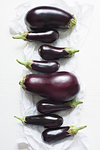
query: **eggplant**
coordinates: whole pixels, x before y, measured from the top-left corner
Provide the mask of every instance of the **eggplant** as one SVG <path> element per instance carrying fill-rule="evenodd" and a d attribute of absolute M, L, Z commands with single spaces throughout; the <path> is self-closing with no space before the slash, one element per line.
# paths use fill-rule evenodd
<path fill-rule="evenodd" d="M 27 124 L 38 125 L 43 126 L 47 128 L 53 128 L 60 127 L 61 126 L 63 122 L 63 118 L 61 116 L 54 114 L 51 114 L 47 115 L 40 115 L 30 116 L 26 116 L 22 118 L 20 118 L 16 116 L 13 116 L 16 118 L 22 121 L 22 123 Z"/>
<path fill-rule="evenodd" d="M 41 7 L 37 7 L 32 9 L 28 11 L 25 17 L 25 23 L 28 29 L 31 30 L 36 31 L 40 31 L 50 29 L 60 28 L 61 29 L 68 29 L 72 28 L 76 25 L 76 21 L 77 22 L 75 17 L 69 13 L 59 8 L 48 6 L 39 6 Z"/>
<path fill-rule="evenodd" d="M 44 99 L 45 100 L 40 100 L 37 104 L 37 109 L 40 113 L 45 114 L 51 113 L 64 110 L 67 110 L 71 108 L 75 108 L 78 104 L 84 103 L 81 101 L 71 100 L 71 101 L 63 103 L 57 103 L 50 100 Z"/>
<path fill-rule="evenodd" d="M 47 30 L 49 31 L 35 32 L 25 32 L 17 36 L 12 37 L 15 39 L 20 39 L 31 42 L 38 41 L 46 43 L 51 43 L 58 39 L 59 37 L 59 33 L 55 30 Z"/>
<path fill-rule="evenodd" d="M 49 143 L 50 142 L 56 142 L 70 136 L 72 136 L 76 134 L 77 134 L 78 131 L 87 127 L 87 126 L 76 127 L 74 126 L 66 126 L 62 127 L 59 127 L 55 129 L 46 129 L 46 130 L 42 132 L 43 139 L 44 141 Z"/>
<path fill-rule="evenodd" d="M 64 48 L 62 47 L 56 47 L 48 45 L 41 45 L 38 50 L 39 54 L 43 59 L 48 60 L 53 60 L 63 58 L 69 58 L 73 56 L 75 56 L 73 55 L 77 52 L 79 52 L 79 50 L 71 48 L 71 47 Z"/>
<path fill-rule="evenodd" d="M 74 99 L 77 94 L 79 91 L 80 87 L 77 79 L 76 76 L 69 72 L 55 72 L 57 73 L 47 74 L 40 74 L 42 75 L 36 74 L 30 74 L 25 76 L 22 81 L 19 82 L 20 85 L 25 89 L 32 92 L 37 94 L 43 97 L 47 97 L 45 98 L 50 99 L 54 101 L 61 102 L 68 101 Z"/>
<path fill-rule="evenodd" d="M 53 73 L 57 71 L 59 69 L 60 65 L 57 61 L 43 61 L 31 60 L 27 60 L 24 62 L 22 62 L 17 59 L 17 62 L 21 64 L 30 69 L 35 70 L 39 72 L 46 73 Z"/>

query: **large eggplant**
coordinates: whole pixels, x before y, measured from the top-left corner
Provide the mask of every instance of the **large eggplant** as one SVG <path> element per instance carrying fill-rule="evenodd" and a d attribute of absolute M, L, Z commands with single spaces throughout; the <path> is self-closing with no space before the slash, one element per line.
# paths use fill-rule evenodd
<path fill-rule="evenodd" d="M 46 73 L 53 73 L 57 71 L 59 69 L 60 65 L 57 61 L 43 61 L 31 60 L 27 60 L 24 62 L 22 62 L 17 59 L 17 62 L 21 64 L 30 69 L 35 70 L 39 72 Z"/>
<path fill-rule="evenodd" d="M 72 47 L 65 47 L 67 48 L 62 47 L 58 47 L 47 45 L 41 45 L 38 50 L 39 53 L 42 58 L 46 60 L 53 60 L 63 58 L 69 58 L 73 56 L 75 56 L 73 55 L 77 52 L 79 52 L 79 50 L 71 48 Z"/>
<path fill-rule="evenodd" d="M 57 103 L 50 100 L 44 99 L 45 100 L 40 100 L 37 104 L 37 110 L 41 113 L 46 114 L 55 112 L 65 110 L 67 110 L 71 108 L 75 108 L 78 104 L 84 103 L 81 101 L 72 100 L 64 103 Z"/>
<path fill-rule="evenodd" d="M 76 95 L 79 91 L 79 84 L 77 78 L 72 73 L 66 72 L 57 72 L 55 73 L 50 74 L 46 75 L 32 74 L 30 74 L 25 76 L 22 81 L 19 82 L 20 85 L 25 89 L 32 92 L 36 93 L 41 96 L 44 97 L 45 97 L 54 101 L 56 101 L 60 102 L 72 100 Z"/>
<path fill-rule="evenodd" d="M 66 29 L 71 28 L 76 25 L 76 20 L 74 16 L 67 12 L 61 9 L 55 7 L 45 6 L 39 6 L 41 7 L 37 7 L 32 9 L 28 11 L 25 17 L 25 23 L 27 26 L 27 27 L 29 30 L 38 31 L 50 29 L 60 28 L 61 29 Z"/>
<path fill-rule="evenodd" d="M 12 37 L 15 39 L 20 39 L 31 42 L 38 41 L 45 43 L 51 43 L 58 39 L 59 37 L 59 33 L 55 30 L 47 30 L 49 31 L 35 32 L 25 32 L 19 35 Z"/>
<path fill-rule="evenodd" d="M 45 129 L 47 130 L 43 131 L 42 136 L 43 136 L 43 140 L 46 142 L 56 142 L 70 136 L 72 136 L 76 134 L 77 134 L 78 131 L 87 127 L 87 126 L 76 127 L 74 126 L 67 126 L 63 127 L 59 127 L 55 129 Z"/>
<path fill-rule="evenodd" d="M 54 114 L 51 114 L 47 115 L 40 115 L 30 116 L 26 116 L 22 118 L 20 118 L 16 116 L 13 116 L 16 118 L 22 121 L 22 123 L 27 124 L 38 125 L 43 126 L 49 128 L 53 128 L 60 127 L 61 126 L 63 122 L 63 118 L 61 116 Z"/>

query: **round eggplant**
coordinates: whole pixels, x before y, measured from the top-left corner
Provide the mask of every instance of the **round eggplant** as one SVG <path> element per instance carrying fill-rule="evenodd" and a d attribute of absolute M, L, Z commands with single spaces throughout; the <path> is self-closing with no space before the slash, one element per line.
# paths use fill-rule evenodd
<path fill-rule="evenodd" d="M 40 115 L 32 116 L 28 116 L 21 118 L 20 118 L 16 116 L 13 116 L 16 118 L 22 121 L 22 123 L 28 124 L 37 125 L 43 126 L 47 128 L 53 128 L 60 127 L 61 126 L 63 122 L 63 118 L 61 116 L 54 114 L 51 114 L 47 115 Z"/>
<path fill-rule="evenodd" d="M 23 88 L 27 90 L 35 93 L 43 97 L 46 97 L 47 99 L 51 99 L 51 100 L 60 102 L 67 101 L 74 99 L 77 94 L 78 93 L 80 88 L 77 78 L 72 73 L 66 72 L 55 72 L 57 73 L 47 74 L 49 75 L 41 74 L 42 75 L 36 74 L 30 74 L 25 76 L 22 81 L 19 82 L 19 83 Z"/>
<path fill-rule="evenodd" d="M 55 30 L 50 30 L 48 31 L 37 32 L 33 32 L 29 33 L 31 32 L 26 32 L 21 34 L 17 36 L 12 37 L 15 39 L 23 39 L 23 40 L 31 42 L 38 41 L 45 43 L 51 43 L 58 39 L 59 37 L 59 33 Z"/>
<path fill-rule="evenodd" d="M 52 73 L 56 72 L 59 68 L 60 64 L 56 61 L 43 61 L 31 60 L 27 60 L 24 62 L 22 62 L 17 59 L 17 62 L 21 64 L 30 69 L 35 70 L 39 72 L 46 73 Z"/>
<path fill-rule="evenodd" d="M 49 45 L 41 45 L 38 50 L 39 54 L 43 59 L 48 60 L 53 60 L 63 58 L 69 58 L 73 56 L 76 52 L 79 52 L 79 50 L 71 48 L 71 47 L 64 48 L 51 46 Z"/>
<path fill-rule="evenodd" d="M 71 108 L 75 108 L 78 104 L 84 103 L 81 101 L 71 100 L 71 101 L 63 103 L 57 103 L 46 99 L 44 100 L 40 100 L 37 104 L 37 110 L 41 113 L 46 114 L 55 112 L 65 110 L 67 110 Z"/>
<path fill-rule="evenodd" d="M 45 6 L 39 6 L 41 7 L 37 7 L 32 9 L 28 11 L 25 17 L 25 24 L 26 24 L 28 29 L 35 31 L 45 30 L 50 29 L 60 28 L 61 29 L 68 29 L 73 28 L 76 24 L 76 20 L 74 16 L 67 12 L 61 9 L 55 7 Z"/>
<path fill-rule="evenodd" d="M 56 142 L 70 136 L 72 136 L 76 134 L 77 134 L 78 131 L 87 127 L 87 126 L 76 127 L 74 126 L 66 126 L 64 127 L 59 127 L 55 129 L 47 129 L 42 133 L 43 139 L 44 141 L 49 143 L 50 142 Z"/>

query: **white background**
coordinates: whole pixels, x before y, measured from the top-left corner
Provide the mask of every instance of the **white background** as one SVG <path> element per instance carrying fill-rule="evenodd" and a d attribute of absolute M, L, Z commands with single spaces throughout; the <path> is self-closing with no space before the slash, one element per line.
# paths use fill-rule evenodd
<path fill-rule="evenodd" d="M 19 107 L 19 99 L 20 89 L 18 83 L 21 78 L 22 67 L 21 67 L 16 63 L 16 59 L 20 56 L 21 59 L 22 55 L 23 55 L 23 51 L 22 47 L 24 43 L 25 42 L 14 40 L 12 39 L 9 33 L 9 27 L 8 27 L 10 19 L 11 14 L 14 12 L 14 8 L 22 1 L 20 0 L 0 0 L 0 55 L 0 149 L 3 150 L 17 150 L 16 141 L 18 129 L 18 125 L 16 121 L 13 117 L 13 116 L 17 114 L 18 115 L 20 110 Z M 92 17 L 92 22 L 90 26 L 90 30 L 85 41 L 85 43 L 81 50 L 79 55 L 80 63 L 79 68 L 81 75 L 81 79 L 84 81 L 86 93 L 86 99 L 83 105 L 83 110 L 81 114 L 83 123 L 87 124 L 87 128 L 86 133 L 89 139 L 91 147 L 91 149 L 96 150 L 100 150 L 100 145 L 99 147 L 100 141 L 100 2 L 99 0 L 95 0 L 95 6 L 94 13 Z"/>

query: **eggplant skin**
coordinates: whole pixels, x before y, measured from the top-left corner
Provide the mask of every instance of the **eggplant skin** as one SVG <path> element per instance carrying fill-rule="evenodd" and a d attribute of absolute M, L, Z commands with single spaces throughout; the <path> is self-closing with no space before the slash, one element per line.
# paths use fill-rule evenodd
<path fill-rule="evenodd" d="M 33 61 L 33 64 L 31 66 L 32 69 L 43 73 L 53 73 L 57 71 L 59 69 L 60 65 L 57 61 Z"/>
<path fill-rule="evenodd" d="M 43 97 L 47 97 L 46 98 L 60 102 L 72 100 L 76 96 L 79 91 L 80 87 L 77 79 L 72 73 L 66 72 L 55 72 L 57 73 L 47 74 L 49 75 L 30 74 L 26 76 L 24 81 L 24 85 L 26 89 L 27 90 L 37 94 Z"/>
<path fill-rule="evenodd" d="M 69 136 L 71 136 L 66 132 L 68 131 L 70 127 L 68 126 L 64 127 L 59 127 L 55 129 L 46 129 L 46 130 L 42 132 L 42 136 L 44 141 L 49 143 L 59 141 L 57 140 L 61 140 Z"/>
<path fill-rule="evenodd" d="M 54 114 L 51 114 L 47 115 L 40 115 L 32 116 L 28 116 L 25 118 L 25 122 L 26 124 L 39 125 L 43 126 L 47 128 L 53 128 L 60 127 L 63 123 L 63 118 L 61 116 Z"/>
<path fill-rule="evenodd" d="M 59 33 L 55 30 L 47 30 L 49 31 L 39 32 L 29 32 L 26 37 L 27 41 L 31 42 L 35 41 L 39 41 L 45 43 L 51 43 L 55 41 L 59 38 Z"/>
<path fill-rule="evenodd" d="M 61 9 L 55 7 L 45 6 L 39 6 L 41 7 L 37 7 L 32 9 L 28 11 L 25 17 L 25 24 L 26 24 L 28 29 L 35 31 L 41 31 L 39 30 L 43 31 L 41 30 L 52 29 L 56 28 L 67 29 L 68 27 L 68 25 L 69 21 L 74 17 L 71 14 Z"/>
<path fill-rule="evenodd" d="M 54 102 L 50 100 L 46 99 L 42 99 L 44 100 L 40 100 L 37 104 L 36 107 L 37 105 L 37 109 L 40 113 L 45 114 L 53 113 L 59 111 L 65 110 L 71 108 L 70 106 L 69 106 L 65 103 L 56 103 L 54 100 Z"/>

